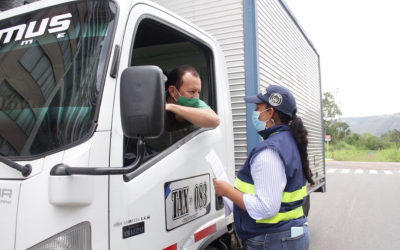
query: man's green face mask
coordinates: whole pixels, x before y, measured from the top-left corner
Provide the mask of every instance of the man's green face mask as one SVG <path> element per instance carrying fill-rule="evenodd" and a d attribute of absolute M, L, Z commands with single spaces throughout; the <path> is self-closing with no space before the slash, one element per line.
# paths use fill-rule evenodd
<path fill-rule="evenodd" d="M 198 107 L 199 105 L 199 103 L 200 99 L 198 98 L 189 98 L 182 96 L 181 95 L 177 101 L 177 104 L 182 106 L 191 107 Z"/>
<path fill-rule="evenodd" d="M 188 107 L 201 108 L 210 108 L 206 103 L 198 98 L 189 98 L 182 96 L 176 88 L 175 85 L 174 87 L 177 91 L 179 95 L 180 96 L 178 100 L 177 100 L 173 97 L 177 103 L 179 105 Z"/>

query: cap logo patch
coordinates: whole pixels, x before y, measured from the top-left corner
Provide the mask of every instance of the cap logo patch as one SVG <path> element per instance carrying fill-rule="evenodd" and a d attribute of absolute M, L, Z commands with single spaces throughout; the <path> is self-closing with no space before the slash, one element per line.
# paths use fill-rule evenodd
<path fill-rule="evenodd" d="M 277 93 L 274 93 L 270 95 L 269 99 L 269 103 L 273 106 L 279 106 L 282 102 L 283 98 L 282 98 L 281 94 Z"/>

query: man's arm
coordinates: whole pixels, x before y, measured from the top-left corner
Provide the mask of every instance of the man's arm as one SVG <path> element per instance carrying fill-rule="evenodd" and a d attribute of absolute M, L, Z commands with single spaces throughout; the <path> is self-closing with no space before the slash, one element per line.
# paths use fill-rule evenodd
<path fill-rule="evenodd" d="M 218 126 L 220 122 L 218 115 L 211 109 L 206 108 L 206 109 L 187 107 L 175 104 L 167 103 L 166 106 L 166 110 L 172 112 L 177 115 L 197 126 L 201 127 L 210 128 L 214 128 Z"/>

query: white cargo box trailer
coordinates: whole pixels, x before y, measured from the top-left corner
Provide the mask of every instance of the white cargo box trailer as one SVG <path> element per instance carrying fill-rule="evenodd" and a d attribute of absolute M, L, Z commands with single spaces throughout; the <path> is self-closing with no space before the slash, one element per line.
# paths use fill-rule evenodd
<path fill-rule="evenodd" d="M 246 105 L 243 100 L 244 95 L 254 95 L 260 92 L 270 85 L 279 85 L 287 88 L 292 92 L 296 99 L 298 107 L 298 114 L 302 119 L 309 133 L 309 141 L 308 150 L 311 170 L 313 174 L 316 185 L 307 189 L 309 193 L 316 190 L 325 192 L 325 163 L 324 156 L 322 104 L 319 55 L 311 42 L 289 8 L 283 0 L 200 0 L 196 1 L 190 0 L 151 0 L 181 16 L 213 35 L 220 45 L 224 54 L 227 66 L 231 99 L 234 132 L 235 162 L 236 170 L 239 170 L 246 159 L 248 153 L 262 139 L 257 134 L 253 126 L 246 126 L 251 123 L 251 112 L 255 105 Z"/>

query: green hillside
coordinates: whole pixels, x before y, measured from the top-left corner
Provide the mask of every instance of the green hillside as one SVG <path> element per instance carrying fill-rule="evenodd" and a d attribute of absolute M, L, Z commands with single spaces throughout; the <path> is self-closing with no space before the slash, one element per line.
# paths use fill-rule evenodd
<path fill-rule="evenodd" d="M 389 115 L 374 116 L 362 117 L 356 117 L 342 118 L 342 120 L 348 124 L 350 128 L 352 133 L 359 133 L 357 134 L 370 133 L 378 137 L 387 132 L 395 129 L 400 130 L 400 113 L 396 113 Z"/>

